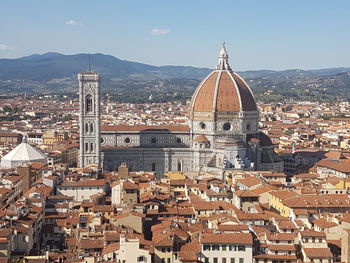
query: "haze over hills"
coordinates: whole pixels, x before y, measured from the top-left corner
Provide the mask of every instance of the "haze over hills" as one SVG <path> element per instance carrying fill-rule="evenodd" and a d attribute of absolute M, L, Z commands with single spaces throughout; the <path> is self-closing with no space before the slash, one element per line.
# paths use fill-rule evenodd
<path fill-rule="evenodd" d="M 11 93 L 31 92 L 33 93 L 76 92 L 77 85 L 76 74 L 88 69 L 89 55 L 93 71 L 102 74 L 103 92 L 118 92 L 127 90 L 139 93 L 138 89 L 160 92 L 176 93 L 176 99 L 179 93 L 185 94 L 182 98 L 190 97 L 194 89 L 201 79 L 208 75 L 213 70 L 208 68 L 199 68 L 187 66 L 156 66 L 119 59 L 110 55 L 100 54 L 85 54 L 65 55 L 53 52 L 40 55 L 36 54 L 15 59 L 0 59 L 0 92 L 4 94 Z M 259 70 L 238 72 L 249 84 L 259 99 L 277 101 L 283 98 L 310 98 L 314 96 L 334 99 L 338 97 L 344 99 L 349 98 L 350 78 L 350 67 L 348 68 L 336 68 L 309 70 L 291 69 L 281 71 L 269 70 Z"/>
<path fill-rule="evenodd" d="M 89 54 L 65 55 L 57 53 L 52 52 L 41 55 L 36 54 L 15 59 L 0 59 L 0 79 L 6 80 L 11 79 L 24 79 L 38 81 L 46 81 L 56 79 L 71 77 L 82 71 L 87 70 L 89 58 Z M 165 66 L 159 67 L 125 60 L 121 60 L 113 56 L 96 53 L 90 55 L 90 59 L 93 70 L 102 74 L 106 78 L 118 78 L 125 79 L 129 78 L 147 80 L 155 79 L 178 78 L 201 78 L 207 74 L 212 70 L 205 68 L 199 68 L 179 66 Z"/>
<path fill-rule="evenodd" d="M 28 56 L 15 59 L 0 59 L 0 79 L 5 80 L 21 80 L 48 81 L 54 79 L 69 78 L 88 68 L 89 54 L 64 55 L 59 53 L 50 52 L 41 55 L 35 54 Z M 162 79 L 185 78 L 201 79 L 211 72 L 213 69 L 205 68 L 199 68 L 187 66 L 161 66 L 159 67 L 151 65 L 119 59 L 110 55 L 99 54 L 90 54 L 90 59 L 93 70 L 102 74 L 107 78 L 133 79 L 148 80 Z M 260 70 L 239 72 L 244 77 L 252 78 L 261 77 L 291 77 L 323 75 L 332 75 L 346 72 L 350 72 L 350 67 L 348 68 L 337 68 L 308 70 L 290 69 L 282 71 L 268 70 Z"/>

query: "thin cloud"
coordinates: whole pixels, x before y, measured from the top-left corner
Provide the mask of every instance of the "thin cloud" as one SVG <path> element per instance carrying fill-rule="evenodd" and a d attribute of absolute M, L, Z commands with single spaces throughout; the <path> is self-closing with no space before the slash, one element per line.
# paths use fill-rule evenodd
<path fill-rule="evenodd" d="M 78 22 L 72 19 L 65 22 L 66 25 L 76 25 L 77 23 Z"/>
<path fill-rule="evenodd" d="M 1 44 L 0 42 L 0 50 L 4 51 L 9 50 L 15 50 L 13 48 L 5 44 Z"/>
<path fill-rule="evenodd" d="M 161 35 L 168 34 L 170 31 L 170 29 L 152 29 L 151 32 L 151 34 L 156 35 Z"/>

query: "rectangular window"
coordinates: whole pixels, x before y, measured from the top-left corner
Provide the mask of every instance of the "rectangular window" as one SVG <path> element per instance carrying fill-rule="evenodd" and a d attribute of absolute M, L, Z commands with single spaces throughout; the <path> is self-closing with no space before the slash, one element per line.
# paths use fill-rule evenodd
<path fill-rule="evenodd" d="M 205 263 L 209 263 L 209 258 L 206 257 L 205 259 Z"/>
<path fill-rule="evenodd" d="M 214 257 L 213 259 L 213 263 L 218 263 L 218 258 Z"/>
<path fill-rule="evenodd" d="M 222 251 L 226 251 L 227 250 L 227 246 L 226 245 L 222 245 Z"/>
<path fill-rule="evenodd" d="M 239 263 L 244 263 L 244 258 L 239 258 Z"/>
<path fill-rule="evenodd" d="M 230 263 L 235 263 L 235 258 L 231 258 L 230 261 Z"/>
<path fill-rule="evenodd" d="M 210 250 L 211 246 L 209 245 L 204 245 L 203 248 L 204 251 L 210 251 L 211 249 Z"/>
<path fill-rule="evenodd" d="M 143 256 L 139 256 L 137 260 L 138 262 L 142 262 L 146 260 L 143 260 L 146 258 Z"/>
<path fill-rule="evenodd" d="M 219 251 L 219 245 L 212 245 L 212 250 L 215 251 Z"/>
<path fill-rule="evenodd" d="M 222 258 L 222 263 L 227 263 L 227 262 L 226 258 Z"/>
<path fill-rule="evenodd" d="M 238 246 L 238 251 L 245 251 L 245 249 L 246 251 L 245 246 Z"/>
<path fill-rule="evenodd" d="M 170 263 L 170 258 L 168 258 L 167 261 L 167 263 Z"/>

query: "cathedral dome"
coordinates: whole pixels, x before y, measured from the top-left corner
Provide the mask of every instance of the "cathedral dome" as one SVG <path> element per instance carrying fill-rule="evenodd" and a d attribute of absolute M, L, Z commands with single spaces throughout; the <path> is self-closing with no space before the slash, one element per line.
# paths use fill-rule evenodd
<path fill-rule="evenodd" d="M 192 118 L 199 113 L 220 113 L 225 114 L 257 111 L 257 106 L 253 95 L 249 87 L 241 77 L 236 73 L 232 71 L 228 63 L 228 56 L 223 42 L 223 44 L 219 56 L 219 61 L 215 70 L 204 79 L 197 88 L 192 98 L 190 110 L 190 114 Z"/>

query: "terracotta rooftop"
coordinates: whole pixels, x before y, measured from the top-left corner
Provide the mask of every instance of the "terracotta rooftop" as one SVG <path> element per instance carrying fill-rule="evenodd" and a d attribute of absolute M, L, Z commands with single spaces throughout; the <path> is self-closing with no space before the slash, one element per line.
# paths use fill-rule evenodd
<path fill-rule="evenodd" d="M 197 136 L 193 139 L 193 143 L 194 142 L 204 143 L 209 142 L 209 141 L 205 135 L 199 135 Z"/>
<path fill-rule="evenodd" d="M 197 88 L 193 96 L 191 104 L 191 112 L 229 112 L 252 111 L 257 111 L 256 103 L 252 93 L 247 85 L 239 75 L 229 71 L 226 70 L 222 71 L 213 71 Z"/>
<path fill-rule="evenodd" d="M 250 245 L 253 244 L 253 239 L 251 234 L 249 233 L 204 233 L 201 238 L 200 242 L 203 244 L 246 244 Z"/>
<path fill-rule="evenodd" d="M 175 132 L 186 132 L 190 131 L 188 126 L 180 125 L 172 125 L 174 126 L 168 125 L 151 126 L 149 125 L 133 125 L 135 126 L 129 125 L 116 125 L 112 126 L 105 125 L 101 126 L 101 131 L 114 131 L 116 132 L 121 131 L 119 132 L 132 131 L 138 132 L 143 131 L 157 131 L 161 130 Z"/>
<path fill-rule="evenodd" d="M 303 237 L 322 237 L 326 238 L 326 233 L 324 232 L 320 232 L 311 230 L 308 230 L 304 231 L 300 231 L 299 234 Z"/>
<path fill-rule="evenodd" d="M 305 252 L 306 256 L 313 259 L 314 258 L 332 258 L 333 256 L 329 248 L 328 247 L 326 248 L 303 248 L 304 252 Z"/>

